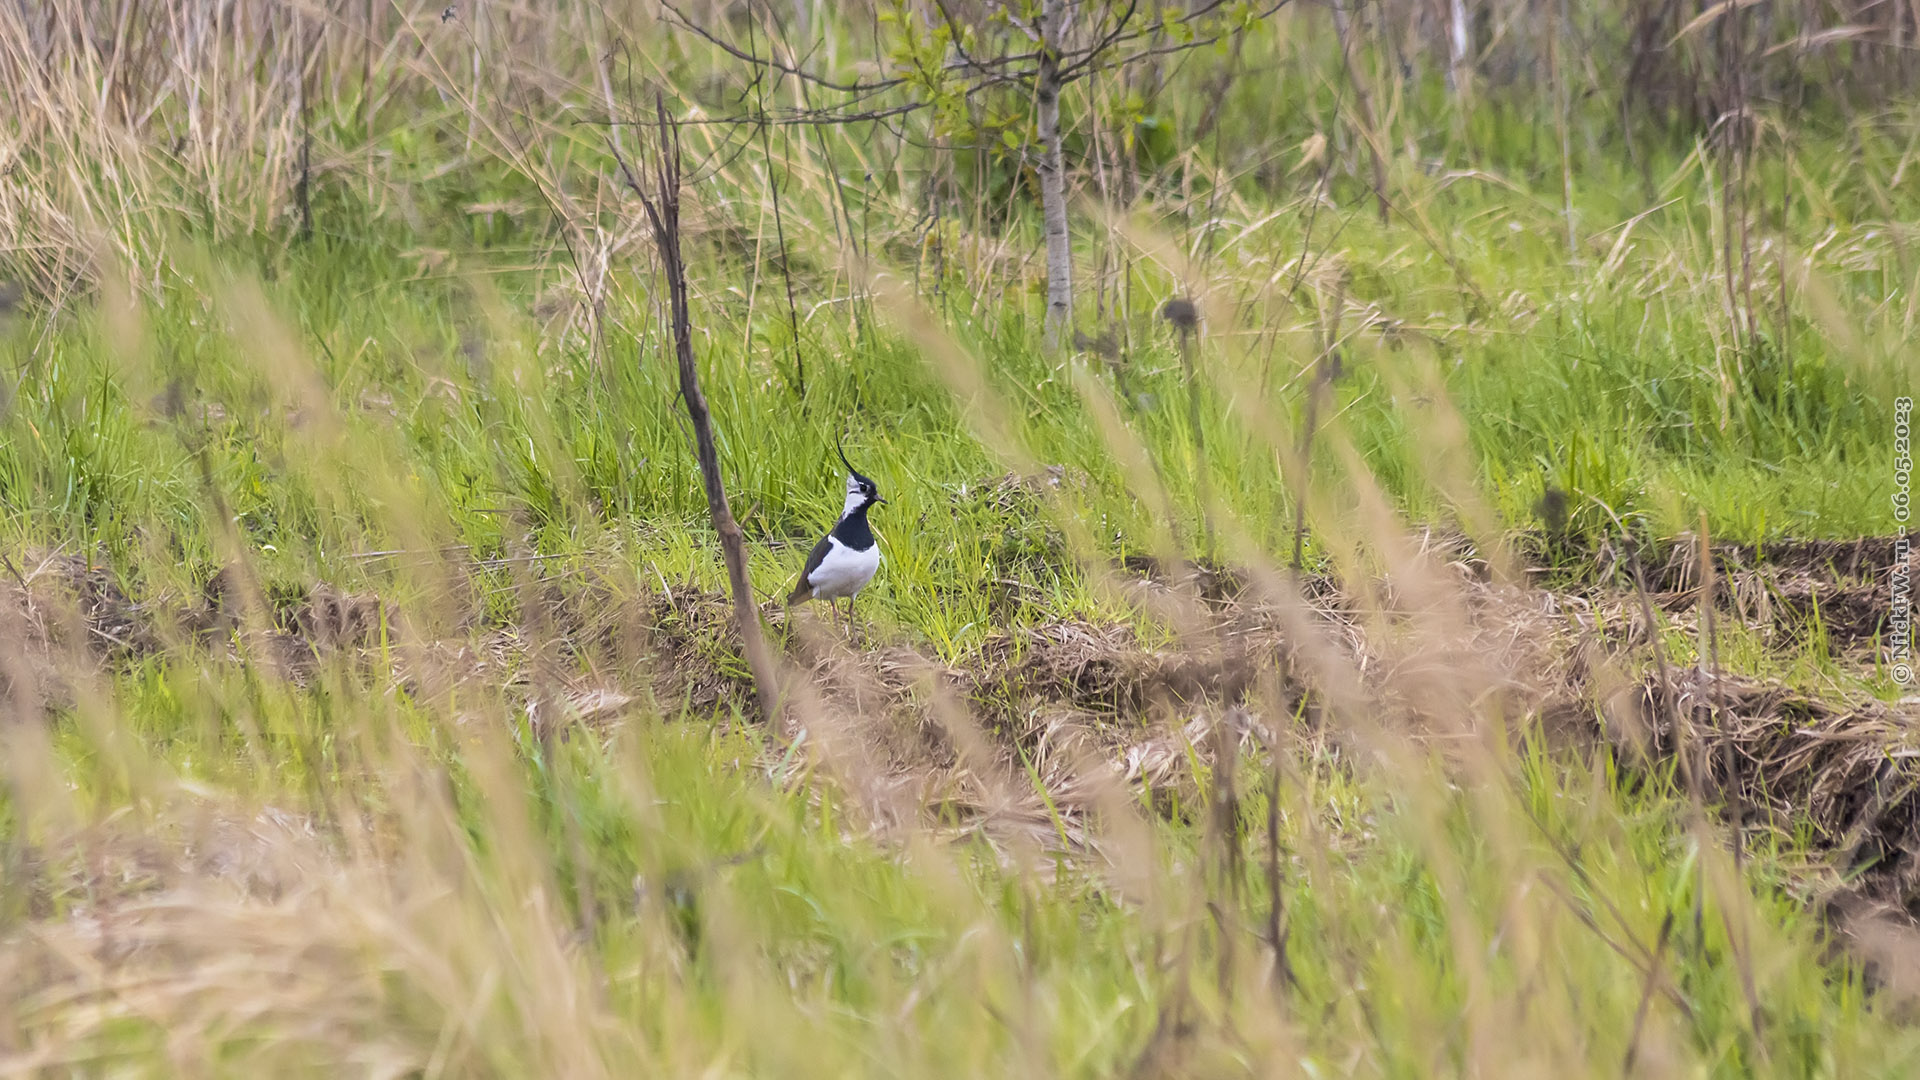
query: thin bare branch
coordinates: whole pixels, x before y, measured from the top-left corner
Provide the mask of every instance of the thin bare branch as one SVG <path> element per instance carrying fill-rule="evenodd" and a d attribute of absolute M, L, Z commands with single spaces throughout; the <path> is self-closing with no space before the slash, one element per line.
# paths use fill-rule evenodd
<path fill-rule="evenodd" d="M 744 536 L 728 505 L 710 416 L 694 360 L 686 275 L 680 240 L 679 207 L 681 180 L 681 156 L 677 127 L 667 114 L 663 95 L 655 95 L 659 136 L 653 189 L 651 194 L 625 159 L 614 151 L 623 180 L 638 196 L 652 226 L 667 282 L 674 348 L 682 397 L 695 433 L 697 455 L 713 527 L 719 538 L 729 578 L 736 624 L 753 677 L 764 720 L 776 726 L 780 710 L 776 671 L 764 639 L 748 573 Z"/>
<path fill-rule="evenodd" d="M 661 0 L 662 5 L 683 26 L 704 40 L 732 56 L 761 68 L 771 68 L 827 89 L 845 93 L 868 93 L 900 86 L 905 80 L 897 78 L 868 83 L 840 83 L 797 67 L 786 65 L 769 57 L 761 57 L 741 48 L 710 32 L 682 12 L 669 0 Z"/>

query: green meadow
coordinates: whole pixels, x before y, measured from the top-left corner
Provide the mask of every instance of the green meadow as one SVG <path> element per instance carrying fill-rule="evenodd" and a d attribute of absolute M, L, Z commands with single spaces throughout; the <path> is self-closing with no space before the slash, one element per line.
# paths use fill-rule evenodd
<path fill-rule="evenodd" d="M 1832 552 L 1894 534 L 1896 399 L 1911 392 L 1920 288 L 1920 129 L 1911 14 L 1726 6 L 1680 17 L 1628 4 L 1467 6 L 1473 48 L 1450 70 L 1437 6 L 1068 5 L 1068 40 L 1098 52 L 1060 94 L 1074 315 L 1050 329 L 1029 5 L 365 5 L 53 0 L 0 13 L 0 604 L 0 1075 L 1909 1076 L 1920 1062 L 1912 970 L 1913 700 L 1896 680 L 1885 565 L 1838 565 Z M 678 379 L 660 253 L 635 190 L 662 144 L 656 106 L 677 122 L 691 339 L 760 615 L 788 688 L 775 723 L 757 712 Z M 780 602 L 843 497 L 836 441 L 888 500 L 871 516 L 885 562 L 846 626 Z M 1198 305 L 1191 334 L 1165 317 L 1170 299 Z"/>

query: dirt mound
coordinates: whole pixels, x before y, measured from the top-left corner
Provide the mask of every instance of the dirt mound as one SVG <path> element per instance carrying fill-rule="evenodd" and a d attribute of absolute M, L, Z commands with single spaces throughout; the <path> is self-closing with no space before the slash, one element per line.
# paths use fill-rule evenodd
<path fill-rule="evenodd" d="M 1712 559 L 1720 587 L 1715 590 L 1715 606 L 1766 637 L 1784 644 L 1801 642 L 1816 634 L 1824 634 L 1830 647 L 1843 655 L 1871 645 L 1886 635 L 1892 603 L 1891 577 L 1901 553 L 1898 538 L 1880 537 L 1848 541 L 1798 541 L 1753 545 L 1714 545 Z M 1682 535 L 1647 570 L 1647 586 L 1664 610 L 1685 611 L 1697 606 L 1700 595 L 1700 557 L 1696 538 Z M 1907 573 L 1920 572 L 1920 548 L 1905 551 Z"/>
<path fill-rule="evenodd" d="M 1230 567 L 1199 560 L 1174 566 L 1165 566 L 1159 558 L 1143 553 L 1130 553 L 1122 558 L 1118 565 L 1123 570 L 1164 586 L 1183 589 L 1211 603 L 1224 603 L 1236 600 L 1244 589 L 1247 578 L 1246 572 Z"/>
<path fill-rule="evenodd" d="M 1036 701 L 1062 704 L 1113 719 L 1140 716 L 1161 707 L 1212 700 L 1235 701 L 1244 693 L 1255 668 L 1242 650 L 1230 651 L 1216 643 L 1176 649 L 1147 648 L 1131 627 L 1056 620 L 1034 628 L 995 635 L 968 667 L 976 673 L 981 703 L 1017 704 Z"/>
<path fill-rule="evenodd" d="M 1637 656 L 1645 667 L 1650 638 L 1634 598 L 1501 590 L 1477 581 L 1469 567 L 1458 582 L 1468 623 L 1457 640 L 1427 651 L 1400 652 L 1373 639 L 1392 629 L 1365 625 L 1348 605 L 1314 596 L 1313 616 L 1361 680 L 1372 710 L 1413 732 L 1444 722 L 1445 704 L 1426 691 L 1477 664 L 1508 715 L 1538 718 L 1584 741 L 1602 739 L 1653 773 L 1685 752 L 1706 799 L 1748 830 L 1771 830 L 1798 844 L 1797 827 L 1811 824 L 1813 846 L 1858 895 L 1920 915 L 1920 705 L 1810 694 L 1784 683 L 1688 668 L 1645 677 L 1621 692 L 1602 676 Z M 1093 753 L 1122 781 L 1152 790 L 1191 788 L 1190 763 L 1207 760 L 1213 727 L 1234 715 L 1237 736 L 1248 741 L 1289 717 L 1263 718 L 1238 705 L 1262 679 L 1301 715 L 1316 716 L 1325 697 L 1276 620 L 1248 599 L 1213 603 L 1218 620 L 1209 639 L 1157 647 L 1129 626 L 1061 620 L 997 634 L 975 653 L 947 666 L 899 644 L 814 658 L 808 668 L 818 684 L 874 717 L 910 718 L 921 741 L 890 759 L 923 768 L 951 766 L 953 750 L 925 718 L 925 677 L 931 672 L 945 691 L 965 699 L 1008 753 L 1023 755 L 1048 781 L 1049 794 L 1060 806 L 1073 804 L 1084 781 L 1057 764 Z M 705 627 L 726 630 L 724 597 L 701 598 Z M 749 688 L 742 674 L 731 687 L 744 701 Z"/>
<path fill-rule="evenodd" d="M 811 614 L 764 609 L 788 668 L 855 738 L 879 783 L 913 806 L 980 807 L 991 801 L 978 763 L 968 763 L 947 714 L 958 708 L 979 723 L 1005 773 L 1031 768 L 1058 806 L 1089 797 L 1084 766 L 1095 760 L 1110 779 L 1156 791 L 1190 789 L 1215 728 L 1231 715 L 1241 741 L 1260 738 L 1347 695 L 1371 720 L 1419 734 L 1484 709 L 1544 720 L 1552 733 L 1604 739 L 1651 766 L 1684 756 L 1706 795 L 1749 828 L 1812 826 L 1814 843 L 1873 900 L 1920 915 L 1920 716 L 1915 706 L 1814 696 L 1780 684 L 1688 669 L 1621 685 L 1615 672 L 1652 667 L 1639 599 L 1616 590 L 1552 591 L 1494 586 L 1470 557 L 1447 559 L 1450 613 L 1438 623 L 1406 582 L 1378 581 L 1368 602 L 1344 594 L 1330 578 L 1303 578 L 1292 616 L 1255 596 L 1242 575 L 1207 566 L 1172 573 L 1138 559 L 1127 568 L 1203 600 L 1208 626 L 1180 641 L 1157 644 L 1132 626 L 1063 619 L 1001 632 L 949 664 L 906 642 L 847 642 Z M 480 678 L 527 697 L 543 726 L 604 722 L 640 699 L 667 713 L 752 715 L 752 688 L 723 595 L 689 587 L 623 593 L 592 577 L 534 581 L 534 611 L 521 625 L 463 625 L 464 641 L 419 641 L 390 602 L 321 583 L 268 600 L 267 625 L 243 617 L 241 580 L 218 574 L 198 596 L 136 600 L 101 566 L 59 555 L 14 572 L 0 603 L 14 657 L 4 673 L 11 701 L 47 708 L 76 654 L 106 666 L 126 664 L 184 642 L 266 659 L 287 678 L 302 682 L 330 661 L 367 669 L 373 649 L 390 645 L 414 690 Z M 1889 541 L 1726 552 L 1726 606 L 1749 615 L 1803 594 L 1828 620 L 1836 590 L 1862 589 L 1894 549 Z M 1654 599 L 1671 612 L 1692 601 L 1685 553 L 1667 555 Z M 1255 698 L 1288 714 L 1261 718 L 1249 703 Z M 1344 690 L 1326 682 L 1333 670 L 1346 671 Z"/>
<path fill-rule="evenodd" d="M 1834 653 L 1856 659 L 1886 636 L 1892 599 L 1891 577 L 1901 548 L 1897 537 L 1871 537 L 1854 540 L 1803 540 L 1713 545 L 1715 609 L 1778 646 L 1799 645 L 1821 635 Z M 1550 545 L 1544 536 L 1524 534 L 1515 538 L 1514 551 L 1522 559 L 1520 569 L 1535 581 L 1554 581 L 1551 592 L 1600 604 L 1614 604 L 1635 588 L 1631 551 L 1608 543 L 1574 561 L 1549 559 Z M 1640 554 L 1640 571 L 1651 602 L 1670 614 L 1694 611 L 1701 597 L 1699 547 L 1695 537 L 1685 534 Z M 1119 569 L 1165 586 L 1183 589 L 1215 605 L 1236 602 L 1252 575 L 1245 569 L 1202 562 L 1169 566 L 1146 554 L 1130 554 L 1118 562 Z M 1491 580 L 1491 567 L 1464 535 L 1430 530 L 1421 536 L 1422 553 L 1483 584 Z M 1334 577 L 1311 573 L 1303 579 L 1304 592 L 1337 603 L 1342 590 Z M 1911 546 L 1905 556 L 1909 577 L 1920 578 L 1920 546 Z"/>
<path fill-rule="evenodd" d="M 1888 536 L 1843 540 L 1783 540 L 1754 545 L 1714 543 L 1714 562 L 1722 574 L 1729 575 L 1744 571 L 1762 571 L 1775 575 L 1804 577 L 1827 583 L 1880 578 L 1895 564 L 1899 538 Z M 1649 589 L 1665 592 L 1684 591 L 1696 587 L 1699 566 L 1698 539 L 1688 533 L 1671 540 L 1660 557 L 1649 560 Z"/>
<path fill-rule="evenodd" d="M 1691 773 L 1703 794 L 1745 829 L 1776 831 L 1788 844 L 1797 844 L 1796 829 L 1811 824 L 1813 846 L 1830 857 L 1835 872 L 1852 882 L 1851 891 L 1920 916 L 1920 708 L 1912 701 L 1893 706 L 1875 700 L 1822 700 L 1780 683 L 1689 669 L 1643 680 L 1630 703 L 1615 700 L 1609 732 L 1622 750 L 1648 764 L 1675 759 L 1683 784 Z"/>

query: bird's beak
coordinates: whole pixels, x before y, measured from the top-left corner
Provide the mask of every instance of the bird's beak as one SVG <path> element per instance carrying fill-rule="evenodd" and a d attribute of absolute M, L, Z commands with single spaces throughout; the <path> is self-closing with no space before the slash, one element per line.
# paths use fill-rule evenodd
<path fill-rule="evenodd" d="M 885 498 L 876 496 L 873 502 L 877 505 L 883 505 L 889 502 Z"/>

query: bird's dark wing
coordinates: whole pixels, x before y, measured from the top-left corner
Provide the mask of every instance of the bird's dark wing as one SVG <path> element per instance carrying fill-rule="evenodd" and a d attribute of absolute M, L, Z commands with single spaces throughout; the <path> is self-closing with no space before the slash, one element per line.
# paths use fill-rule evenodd
<path fill-rule="evenodd" d="M 809 579 L 813 572 L 819 568 L 831 547 L 831 533 L 820 539 L 810 553 L 794 589 L 786 600 L 789 605 L 805 602 L 811 598 L 812 588 Z"/>

